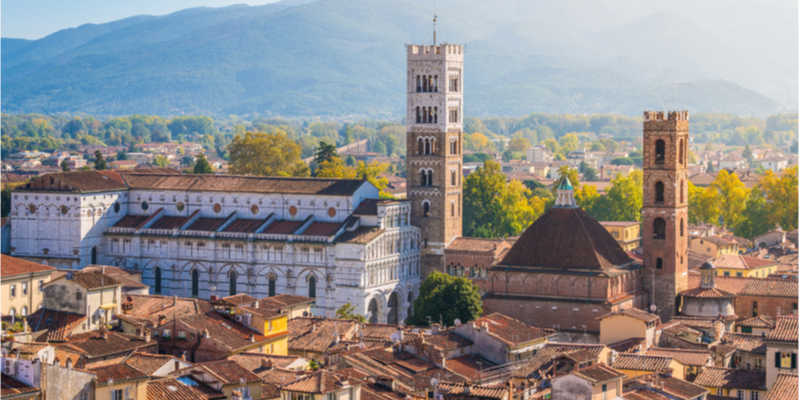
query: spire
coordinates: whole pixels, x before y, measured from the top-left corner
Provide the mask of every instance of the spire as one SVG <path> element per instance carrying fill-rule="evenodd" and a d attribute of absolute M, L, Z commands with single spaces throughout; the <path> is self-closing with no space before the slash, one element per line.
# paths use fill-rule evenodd
<path fill-rule="evenodd" d="M 433 46 L 436 46 L 436 28 L 437 16 L 435 8 L 435 4 L 434 6 L 434 10 L 433 25 Z"/>
<path fill-rule="evenodd" d="M 707 261 L 700 266 L 701 278 L 701 283 L 700 287 L 704 289 L 712 289 L 716 287 L 715 280 L 716 271 L 715 267 L 711 261 Z"/>
<path fill-rule="evenodd" d="M 576 207 L 576 202 L 574 198 L 574 189 L 570 182 L 568 177 L 566 175 L 559 185 L 557 192 L 557 197 L 555 205 L 562 207 Z"/>

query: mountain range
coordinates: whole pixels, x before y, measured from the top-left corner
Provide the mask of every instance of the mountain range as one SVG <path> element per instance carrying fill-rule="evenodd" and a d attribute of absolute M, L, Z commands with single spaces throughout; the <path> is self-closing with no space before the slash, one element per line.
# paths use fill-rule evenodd
<path fill-rule="evenodd" d="M 188 114 L 235 115 L 401 118 L 405 108 L 405 44 L 430 44 L 433 35 L 431 2 L 420 0 L 286 0 L 262 6 L 239 5 L 220 8 L 193 8 L 162 16 L 136 16 L 104 24 L 89 24 L 56 32 L 38 40 L 1 38 L 2 112 L 122 115 L 138 113 L 168 116 Z M 560 113 L 615 113 L 640 116 L 643 109 L 688 109 L 692 112 L 722 112 L 759 116 L 796 109 L 798 80 L 797 2 L 783 0 L 745 1 L 706 0 L 658 2 L 630 0 L 572 0 L 560 2 L 545 0 L 439 0 L 437 4 L 439 42 L 465 43 L 465 114 L 480 117 L 499 115 L 517 116 L 537 112 Z"/>

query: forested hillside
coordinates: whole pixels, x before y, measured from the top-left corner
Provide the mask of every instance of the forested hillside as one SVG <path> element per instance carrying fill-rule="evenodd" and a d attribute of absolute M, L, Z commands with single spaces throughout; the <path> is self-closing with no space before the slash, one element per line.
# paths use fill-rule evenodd
<path fill-rule="evenodd" d="M 285 1 L 258 7 L 240 5 L 217 9 L 203 8 L 190 9 L 164 16 L 137 16 L 109 23 L 63 30 L 36 41 L 2 38 L 2 110 L 9 113 L 78 113 L 117 116 L 135 114 L 170 116 L 200 113 L 218 118 L 231 114 L 252 116 L 324 116 L 391 119 L 401 118 L 404 108 L 405 58 L 404 43 L 430 44 L 432 33 L 430 3 L 419 0 L 380 2 L 361 0 Z M 583 1 L 570 5 L 541 1 L 486 2 L 475 0 L 448 0 L 439 3 L 439 40 L 466 44 L 465 89 L 465 114 L 483 117 L 498 115 L 521 116 L 533 111 L 549 113 L 614 113 L 636 117 L 644 109 L 688 109 L 692 112 L 719 112 L 764 116 L 785 110 L 793 111 L 797 100 L 797 37 L 796 4 L 784 0 L 750 6 L 709 7 L 706 3 L 682 2 L 665 12 L 662 5 L 625 0 Z M 750 19 L 748 25 L 730 23 L 745 14 Z"/>

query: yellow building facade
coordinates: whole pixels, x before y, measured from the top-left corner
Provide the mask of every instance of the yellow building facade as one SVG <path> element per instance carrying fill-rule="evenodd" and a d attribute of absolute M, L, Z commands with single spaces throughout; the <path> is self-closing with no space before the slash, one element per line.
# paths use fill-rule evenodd
<path fill-rule="evenodd" d="M 56 270 L 55 268 L 10 256 L 2 255 L 0 266 L 2 270 L 2 276 L 0 280 L 0 310 L 3 315 L 13 315 L 26 316 L 34 312 L 43 306 L 43 285 L 50 281 L 51 274 Z"/>
<path fill-rule="evenodd" d="M 262 343 L 262 352 L 266 354 L 281 355 L 288 355 L 288 340 L 289 336 L 288 325 L 288 313 L 278 313 L 274 311 L 264 309 L 249 307 L 240 307 L 235 309 L 236 320 L 257 331 L 266 337 L 267 341 Z"/>
<path fill-rule="evenodd" d="M 625 251 L 629 251 L 639 247 L 641 247 L 641 240 L 642 242 L 640 227 L 640 223 L 635 221 L 601 221 L 600 223 L 620 245 Z"/>

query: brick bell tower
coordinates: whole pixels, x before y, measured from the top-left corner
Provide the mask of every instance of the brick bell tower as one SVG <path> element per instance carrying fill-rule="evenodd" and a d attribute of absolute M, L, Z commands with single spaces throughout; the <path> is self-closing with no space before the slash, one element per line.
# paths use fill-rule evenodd
<path fill-rule="evenodd" d="M 455 238 L 462 235 L 462 130 L 463 46 L 447 44 L 436 45 L 434 32 L 434 46 L 407 45 L 407 196 L 412 205 L 412 224 L 420 228 L 422 234 L 421 253 L 422 257 L 421 272 L 423 279 L 434 270 L 444 271 L 444 249 Z"/>
<path fill-rule="evenodd" d="M 678 294 L 688 288 L 688 172 L 687 168 L 689 132 L 688 111 L 671 111 L 666 115 L 660 111 L 644 111 L 643 140 L 644 163 L 643 178 L 643 252 L 645 268 L 643 287 L 648 291 L 651 305 L 658 307 L 656 312 L 665 323 L 677 313 L 676 299 Z"/>

